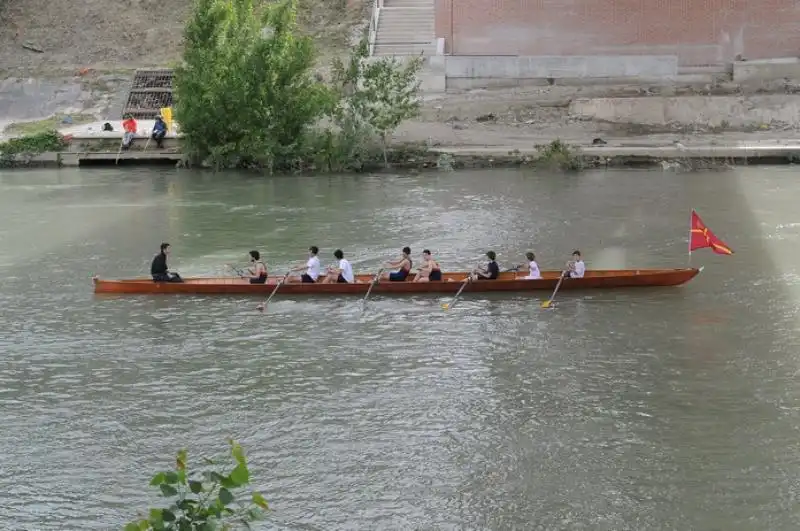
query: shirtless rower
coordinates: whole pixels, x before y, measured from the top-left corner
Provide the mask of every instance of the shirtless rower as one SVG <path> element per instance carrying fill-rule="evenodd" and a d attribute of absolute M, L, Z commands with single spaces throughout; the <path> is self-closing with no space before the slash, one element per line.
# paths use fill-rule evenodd
<path fill-rule="evenodd" d="M 566 265 L 566 271 L 564 276 L 568 278 L 584 278 L 586 268 L 579 250 L 575 250 L 572 254 L 572 259 Z"/>
<path fill-rule="evenodd" d="M 442 281 L 442 277 L 441 270 L 438 262 L 433 259 L 430 250 L 425 249 L 422 254 L 423 263 L 415 277 L 414 282 Z"/>
<path fill-rule="evenodd" d="M 289 272 L 297 272 L 305 270 L 305 272 L 299 276 L 290 276 L 286 278 L 286 282 L 291 283 L 316 283 L 320 275 L 321 266 L 318 256 L 317 257 L 319 250 L 317 246 L 311 246 L 309 249 L 309 259 L 305 264 L 294 267 Z"/>
<path fill-rule="evenodd" d="M 542 279 L 538 264 L 535 259 L 535 254 L 532 252 L 527 252 L 526 257 L 528 261 L 528 267 L 529 271 L 527 276 L 521 277 L 519 278 L 526 280 Z M 519 269 L 523 269 L 525 266 L 524 264 L 519 266 Z"/>
<path fill-rule="evenodd" d="M 248 269 L 250 284 L 264 284 L 267 282 L 268 272 L 265 264 L 261 260 L 259 251 L 255 250 L 249 251 L 250 260 L 252 267 Z"/>
<path fill-rule="evenodd" d="M 384 266 L 392 268 L 400 268 L 394 272 L 384 272 L 381 276 L 381 280 L 398 281 L 405 281 L 409 274 L 413 265 L 412 259 L 410 257 L 411 251 L 410 247 L 403 247 L 400 259 L 388 262 Z"/>
<path fill-rule="evenodd" d="M 477 270 L 472 274 L 472 280 L 495 280 L 499 277 L 500 269 L 496 261 L 496 253 L 490 250 L 486 254 L 488 261 L 484 267 Z"/>
<path fill-rule="evenodd" d="M 328 274 L 320 283 L 355 283 L 355 278 L 351 264 L 344 257 L 342 249 L 338 249 L 333 253 L 338 262 L 337 266 L 328 268 Z"/>

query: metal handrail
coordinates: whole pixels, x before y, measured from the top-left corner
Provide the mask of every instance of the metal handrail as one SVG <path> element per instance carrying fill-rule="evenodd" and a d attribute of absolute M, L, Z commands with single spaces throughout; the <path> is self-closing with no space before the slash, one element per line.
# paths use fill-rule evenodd
<path fill-rule="evenodd" d="M 374 0 L 370 20 L 368 33 L 369 53 L 370 56 L 374 55 L 375 42 L 377 38 L 378 26 L 380 11 L 384 6 L 384 0 Z"/>

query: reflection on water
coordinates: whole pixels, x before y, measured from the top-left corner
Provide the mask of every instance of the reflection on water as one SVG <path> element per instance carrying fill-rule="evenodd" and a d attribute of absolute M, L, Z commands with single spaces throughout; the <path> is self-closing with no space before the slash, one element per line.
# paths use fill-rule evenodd
<path fill-rule="evenodd" d="M 186 445 L 193 456 L 222 452 L 227 436 L 238 438 L 249 452 L 257 488 L 267 493 L 274 509 L 272 529 L 796 529 L 800 520 L 794 501 L 798 471 L 798 270 L 800 223 L 793 207 L 800 197 L 800 186 L 791 168 L 695 175 L 636 172 L 600 172 L 563 176 L 507 171 L 428 174 L 418 176 L 276 177 L 143 170 L 0 173 L 0 275 L 0 456 L 0 527 L 10 529 L 111 529 L 133 516 L 131 507 L 146 507 L 148 475 L 171 464 L 174 451 Z M 562 294 L 558 310 L 541 311 L 536 296 L 466 294 L 451 312 L 441 312 L 440 297 L 372 298 L 363 313 L 357 300 L 345 298 L 276 299 L 264 315 L 254 311 L 256 300 L 231 297 L 93 297 L 90 277 L 142 276 L 162 239 L 173 243 L 172 265 L 185 275 L 222 274 L 224 262 L 241 262 L 252 247 L 263 251 L 273 272 L 302 259 L 309 244 L 321 246 L 323 263 L 341 246 L 359 271 L 371 272 L 407 244 L 418 254 L 429 247 L 447 269 L 470 268 L 490 248 L 505 266 L 522 262 L 524 251 L 534 249 L 543 267 L 558 269 L 574 247 L 581 248 L 591 268 L 685 266 L 687 232 L 691 207 L 737 252 L 732 258 L 696 252 L 692 262 L 707 269 L 685 288 Z"/>

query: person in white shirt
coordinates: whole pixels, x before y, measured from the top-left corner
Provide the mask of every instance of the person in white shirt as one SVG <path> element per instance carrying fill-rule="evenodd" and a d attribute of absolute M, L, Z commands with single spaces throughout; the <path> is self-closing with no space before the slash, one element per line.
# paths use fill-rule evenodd
<path fill-rule="evenodd" d="M 322 283 L 355 283 L 355 278 L 351 264 L 344 257 L 344 255 L 341 249 L 337 249 L 334 253 L 335 258 L 338 260 L 337 266 L 328 268 L 328 274 L 322 281 Z"/>
<path fill-rule="evenodd" d="M 300 282 L 305 283 L 316 283 L 320 275 L 321 267 L 318 255 L 319 250 L 317 246 L 311 246 L 309 249 L 309 259 L 305 264 L 299 265 L 289 270 L 294 273 L 305 270 L 305 273 L 299 276 L 293 277 L 287 277 L 286 281 L 292 283 L 296 283 Z"/>
<path fill-rule="evenodd" d="M 527 276 L 521 278 L 525 280 L 542 279 L 539 267 L 535 260 L 535 256 L 533 252 L 527 252 L 526 257 L 528 261 L 528 266 L 529 272 Z M 525 266 L 524 264 L 519 266 L 519 269 L 523 269 Z"/>
<path fill-rule="evenodd" d="M 567 268 L 565 274 L 566 277 L 571 278 L 583 278 L 585 274 L 586 267 L 579 250 L 575 250 L 572 254 L 572 260 L 567 263 Z"/>

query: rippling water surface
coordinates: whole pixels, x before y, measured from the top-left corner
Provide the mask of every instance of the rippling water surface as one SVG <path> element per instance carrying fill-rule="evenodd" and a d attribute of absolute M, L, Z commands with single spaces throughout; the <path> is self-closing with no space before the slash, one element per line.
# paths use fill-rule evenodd
<path fill-rule="evenodd" d="M 611 529 L 795 530 L 800 526 L 797 498 L 800 473 L 800 335 L 798 331 L 800 236 L 800 176 L 792 168 L 758 168 L 726 173 L 594 172 L 568 177 L 508 171 L 324 178 L 264 177 L 148 170 L 0 173 L 0 528 L 25 530 L 114 529 L 148 505 L 148 476 L 172 463 L 174 452 L 185 445 L 192 456 L 219 454 L 232 436 L 248 450 L 256 484 L 270 499 L 274 513 L 264 529 Z M 242 261 L 250 248 L 262 249 L 273 272 L 304 258 L 308 245 L 319 245 L 325 264 L 340 246 L 360 271 L 371 272 L 405 245 L 432 249 L 447 269 L 469 268 L 491 247 L 504 265 L 521 262 L 524 251 L 535 250 L 543 267 L 557 269 L 577 246 L 593 268 L 685 266 L 686 240 L 691 207 L 737 252 L 731 258 L 698 251 L 691 260 L 706 270 L 684 288 L 564 294 L 558 310 L 540 310 L 541 296 L 466 294 L 454 310 L 442 312 L 440 297 L 372 298 L 365 311 L 351 298 L 276 299 L 264 315 L 254 311 L 257 300 L 231 297 L 94 297 L 90 277 L 142 276 L 162 239 L 173 243 L 171 265 L 185 275 L 223 274 L 222 263 Z"/>

